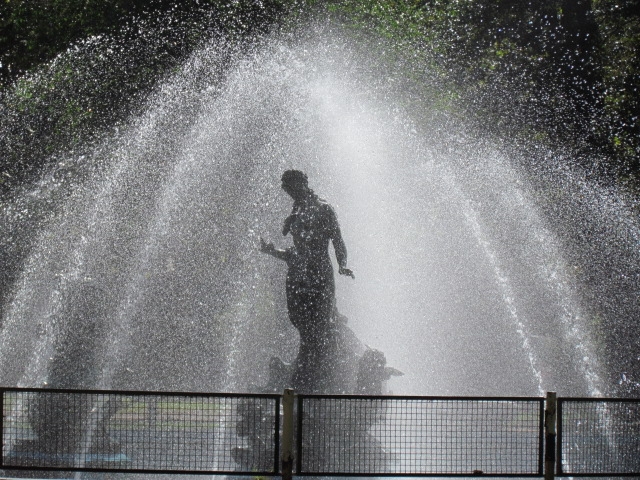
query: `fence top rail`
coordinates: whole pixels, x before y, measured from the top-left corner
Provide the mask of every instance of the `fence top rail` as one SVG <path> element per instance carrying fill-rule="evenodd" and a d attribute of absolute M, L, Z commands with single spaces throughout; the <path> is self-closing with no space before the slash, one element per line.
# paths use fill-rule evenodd
<path fill-rule="evenodd" d="M 416 400 L 439 401 L 459 400 L 466 401 L 516 401 L 541 402 L 546 399 L 543 397 L 518 397 L 490 396 L 427 396 L 383 395 L 344 395 L 340 394 L 332 395 L 310 394 L 297 394 L 298 398 L 323 399 L 365 399 L 388 400 Z"/>
<path fill-rule="evenodd" d="M 468 478 L 473 477 L 496 478 L 540 478 L 543 476 L 539 473 L 483 473 L 475 472 L 445 473 L 423 472 L 400 473 L 396 472 L 389 473 L 387 472 L 369 473 L 357 472 L 323 472 L 319 474 L 318 472 L 296 472 L 295 476 L 304 477 L 362 477 L 366 478 L 377 477 L 390 478 L 394 477 L 403 478 L 411 477 L 416 478 Z"/>
<path fill-rule="evenodd" d="M 42 392 L 51 393 L 86 394 L 103 394 L 126 395 L 171 396 L 194 397 L 238 397 L 261 398 L 277 400 L 281 399 L 282 395 L 278 394 L 235 393 L 223 392 L 210 393 L 212 392 L 189 392 L 134 390 L 118 390 L 96 389 L 47 388 L 43 387 L 39 388 L 31 387 L 26 388 L 20 387 L 0 387 L 0 394 L 7 392 L 42 393 Z"/>
<path fill-rule="evenodd" d="M 558 402 L 619 402 L 640 403 L 640 398 L 625 398 L 603 397 L 558 397 Z"/>
<path fill-rule="evenodd" d="M 209 392 L 175 391 L 129 390 L 89 389 L 65 388 L 33 387 L 10 387 L 0 386 L 0 394 L 7 392 L 16 392 L 35 393 L 39 392 L 56 393 L 85 394 L 146 395 L 200 397 L 249 397 L 271 399 L 277 400 L 282 398 L 282 394 L 278 393 L 263 394 L 259 393 L 237 392 Z M 408 395 L 375 395 L 341 394 L 310 394 L 294 393 L 297 397 L 305 399 L 361 399 L 394 400 L 459 401 L 506 401 L 539 402 L 546 401 L 545 397 L 525 396 L 430 396 Z M 557 397 L 557 402 L 628 402 L 633 403 L 640 402 L 640 398 L 590 397 Z"/>

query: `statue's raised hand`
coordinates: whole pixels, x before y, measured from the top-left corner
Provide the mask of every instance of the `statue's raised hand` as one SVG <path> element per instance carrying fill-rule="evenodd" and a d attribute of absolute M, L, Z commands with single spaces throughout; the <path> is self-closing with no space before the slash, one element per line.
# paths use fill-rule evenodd
<path fill-rule="evenodd" d="M 354 279 L 355 279 L 355 276 L 352 270 L 345 267 L 339 267 L 339 274 L 342 275 L 349 276 Z"/>
<path fill-rule="evenodd" d="M 262 253 L 273 254 L 275 250 L 273 243 L 269 242 L 268 244 L 261 236 L 260 239 L 260 250 Z"/>

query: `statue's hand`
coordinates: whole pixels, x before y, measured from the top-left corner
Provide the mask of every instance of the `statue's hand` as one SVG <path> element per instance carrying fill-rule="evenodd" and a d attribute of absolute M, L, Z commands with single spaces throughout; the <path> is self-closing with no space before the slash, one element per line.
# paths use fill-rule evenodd
<path fill-rule="evenodd" d="M 260 250 L 262 253 L 266 253 L 270 254 L 274 252 L 275 250 L 273 243 L 267 243 L 261 236 L 260 238 Z"/>
<path fill-rule="evenodd" d="M 282 232 L 284 237 L 285 236 L 290 232 L 292 223 L 295 219 L 295 215 L 291 215 L 285 219 Z"/>
<path fill-rule="evenodd" d="M 349 276 L 354 279 L 355 279 L 355 276 L 352 270 L 345 267 L 339 267 L 339 274 L 347 276 Z"/>

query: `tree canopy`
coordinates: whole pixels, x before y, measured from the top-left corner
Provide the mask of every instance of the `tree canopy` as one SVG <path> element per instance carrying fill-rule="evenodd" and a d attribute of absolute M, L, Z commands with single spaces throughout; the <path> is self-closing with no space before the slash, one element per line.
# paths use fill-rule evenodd
<path fill-rule="evenodd" d="M 464 102 L 472 102 L 476 111 L 495 116 L 495 122 L 487 122 L 503 136 L 533 135 L 548 142 L 568 144 L 587 163 L 597 155 L 599 172 L 638 188 L 640 181 L 640 127 L 638 123 L 640 70 L 640 15 L 633 0 L 255 0 L 237 0 L 226 2 L 211 0 L 3 0 L 0 4 L 0 86 L 3 99 L 25 102 L 19 108 L 33 108 L 34 102 L 48 90 L 32 86 L 27 76 L 78 43 L 97 36 L 127 37 L 134 42 L 153 28 L 158 39 L 154 47 L 141 48 L 144 54 L 129 58 L 131 64 L 120 72 L 104 72 L 114 77 L 109 85 L 124 84 L 115 95 L 107 86 L 96 105 L 67 107 L 64 121 L 75 129 L 50 124 L 43 134 L 60 137 L 65 145 L 79 127 L 95 128 L 96 111 L 116 111 L 116 119 L 130 111 L 126 103 L 172 68 L 205 37 L 215 33 L 242 37 L 261 34 L 309 12 L 332 14 L 355 30 L 374 31 L 397 46 L 399 54 L 428 56 L 458 89 L 457 93 Z M 30 164 L 17 164 L 10 154 L 1 165 L 4 175 L 19 178 L 23 172 L 37 172 L 42 161 L 34 158 Z M 501 95 L 506 89 L 518 95 Z"/>

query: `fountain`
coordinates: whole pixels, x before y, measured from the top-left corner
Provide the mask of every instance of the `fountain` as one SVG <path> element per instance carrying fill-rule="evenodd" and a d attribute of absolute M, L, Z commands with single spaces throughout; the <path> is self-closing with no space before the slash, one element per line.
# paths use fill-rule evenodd
<path fill-rule="evenodd" d="M 614 290 L 616 283 L 602 275 L 606 262 L 614 261 L 620 278 L 637 271 L 638 224 L 623 197 L 588 181 L 579 171 L 565 167 L 560 154 L 538 146 L 535 162 L 511 157 L 499 139 L 487 139 L 469 129 L 454 113 L 438 108 L 437 88 L 426 71 L 420 71 L 424 97 L 416 98 L 406 68 L 382 63 L 374 45 L 358 45 L 334 25 L 318 24 L 298 36 L 264 38 L 228 63 L 225 75 L 205 75 L 221 52 L 215 41 L 194 53 L 177 73 L 160 83 L 142 114 L 105 136 L 88 154 L 67 156 L 46 176 L 2 208 L 6 223 L 21 222 L 15 213 L 26 205 L 50 203 L 51 210 L 33 230 L 33 245 L 5 307 L 0 336 L 0 382 L 6 386 L 240 392 L 269 384 L 271 358 L 294 361 L 299 340 L 287 317 L 284 290 L 285 267 L 259 254 L 259 236 L 278 238 L 291 203 L 278 187 L 281 172 L 290 167 L 307 171 L 312 188 L 327 198 L 337 211 L 357 279 L 336 278 L 337 305 L 360 342 L 386 353 L 389 363 L 406 374 L 389 384 L 394 393 L 429 395 L 541 395 L 552 389 L 562 395 L 600 395 L 614 391 L 616 366 L 605 363 L 607 347 L 600 322 L 626 319 L 601 317 L 608 300 L 596 294 Z M 62 169 L 74 182 L 60 181 Z M 610 229 L 615 229 L 616 242 L 608 242 Z"/>

